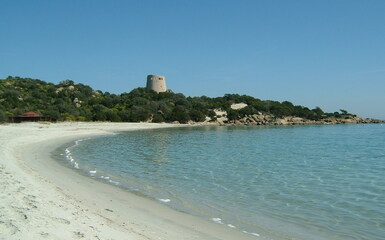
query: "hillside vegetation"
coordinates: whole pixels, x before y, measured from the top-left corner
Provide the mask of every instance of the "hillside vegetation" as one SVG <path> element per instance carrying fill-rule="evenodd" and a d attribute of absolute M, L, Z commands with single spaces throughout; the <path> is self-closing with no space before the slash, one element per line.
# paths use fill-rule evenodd
<path fill-rule="evenodd" d="M 290 116 L 313 120 L 317 120 L 333 117 L 353 116 L 344 110 L 333 113 L 326 113 L 319 107 L 312 109 L 302 106 L 295 105 L 288 101 L 281 102 L 268 100 L 261 100 L 250 96 L 234 94 L 227 94 L 222 97 L 211 98 L 206 96 L 196 97 L 187 97 L 180 93 L 167 92 L 159 93 L 143 88 L 136 88 L 128 93 L 114 94 L 93 89 L 89 86 L 69 80 L 63 81 L 58 84 L 49 83 L 37 79 L 14 77 L 9 77 L 0 80 L 0 122 L 6 122 L 10 116 L 17 116 L 29 111 L 37 112 L 56 121 L 72 120 L 77 121 L 90 121 L 137 122 L 141 121 L 158 122 L 175 122 L 186 123 L 190 121 L 202 122 L 208 119 L 215 121 L 217 117 L 214 110 L 219 109 L 227 112 L 228 121 L 234 121 L 255 114 L 266 114 L 280 118 Z M 231 105 L 236 103 L 244 103 L 248 105 L 240 110 L 232 109 Z"/>

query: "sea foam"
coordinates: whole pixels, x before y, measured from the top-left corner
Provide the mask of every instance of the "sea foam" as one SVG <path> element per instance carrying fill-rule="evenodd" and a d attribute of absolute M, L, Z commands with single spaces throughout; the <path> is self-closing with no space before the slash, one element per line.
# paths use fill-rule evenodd
<path fill-rule="evenodd" d="M 220 218 L 211 218 L 212 221 L 219 224 L 223 224 L 222 219 Z"/>

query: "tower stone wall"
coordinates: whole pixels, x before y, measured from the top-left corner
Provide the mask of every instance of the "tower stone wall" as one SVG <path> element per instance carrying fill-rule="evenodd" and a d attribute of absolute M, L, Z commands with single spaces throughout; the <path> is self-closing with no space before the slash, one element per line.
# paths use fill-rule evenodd
<path fill-rule="evenodd" d="M 166 92 L 167 90 L 165 76 L 152 75 L 148 75 L 147 78 L 147 83 L 146 88 L 149 89 L 156 91 L 157 93 L 162 92 Z"/>

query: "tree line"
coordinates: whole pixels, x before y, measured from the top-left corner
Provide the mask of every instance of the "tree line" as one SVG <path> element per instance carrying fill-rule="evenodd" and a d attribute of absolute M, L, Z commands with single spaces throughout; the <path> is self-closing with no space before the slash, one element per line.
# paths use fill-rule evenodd
<path fill-rule="evenodd" d="M 227 111 L 229 120 L 236 120 L 248 115 L 255 114 L 259 112 L 272 114 L 278 117 L 293 116 L 314 120 L 318 120 L 332 116 L 339 117 L 343 114 L 350 114 L 345 110 L 333 113 L 326 113 L 319 107 L 312 109 L 294 104 L 288 101 L 283 102 L 260 99 L 245 95 L 233 94 L 227 94 L 222 97 L 211 98 L 206 96 L 196 97 L 187 97 L 180 93 L 166 92 L 160 93 L 144 88 L 136 88 L 127 93 L 115 94 L 93 89 L 89 86 L 69 80 L 62 81 L 58 84 L 48 83 L 38 79 L 15 77 L 10 76 L 5 79 L 0 79 L 0 122 L 7 122 L 11 116 L 18 116 L 29 111 L 37 112 L 55 121 L 101 121 L 124 122 L 138 122 L 142 121 L 157 122 L 175 122 L 186 123 L 190 121 L 203 122 L 208 116 L 214 121 L 216 117 L 214 109 L 219 109 Z M 231 105 L 235 103 L 246 103 L 247 107 L 237 110 L 231 109 Z"/>

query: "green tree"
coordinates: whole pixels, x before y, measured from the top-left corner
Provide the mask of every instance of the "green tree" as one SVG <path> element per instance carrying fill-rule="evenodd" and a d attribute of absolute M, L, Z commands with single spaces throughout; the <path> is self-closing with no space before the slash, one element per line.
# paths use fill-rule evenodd
<path fill-rule="evenodd" d="M 192 109 L 191 111 L 190 109 L 189 117 L 192 121 L 197 122 L 201 122 L 205 121 L 206 116 L 203 113 L 198 110 Z"/>
<path fill-rule="evenodd" d="M 177 105 L 173 110 L 170 116 L 170 121 L 177 121 L 181 123 L 187 123 L 190 119 L 189 113 L 185 107 L 181 105 Z"/>
<path fill-rule="evenodd" d="M 347 110 L 341 109 L 340 108 L 341 115 L 350 115 Z"/>
<path fill-rule="evenodd" d="M 4 111 L 0 110 L 0 123 L 3 123 L 8 121 L 8 118 Z"/>
<path fill-rule="evenodd" d="M 160 123 L 165 122 L 165 119 L 162 114 L 158 113 L 154 115 L 152 121 L 152 122 L 156 123 Z"/>

